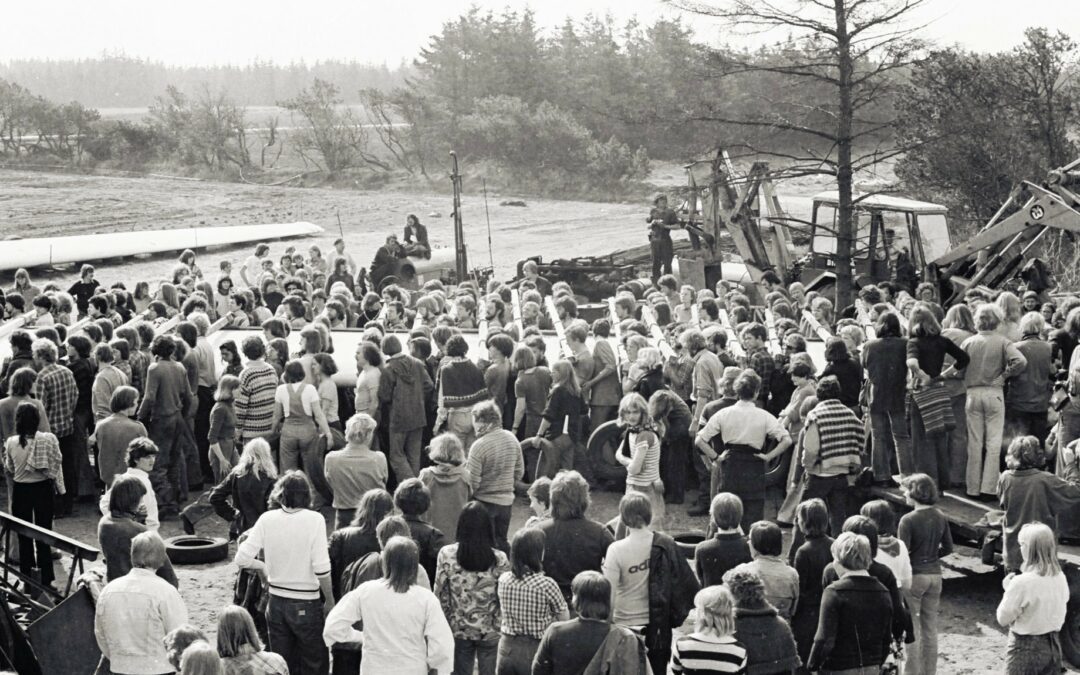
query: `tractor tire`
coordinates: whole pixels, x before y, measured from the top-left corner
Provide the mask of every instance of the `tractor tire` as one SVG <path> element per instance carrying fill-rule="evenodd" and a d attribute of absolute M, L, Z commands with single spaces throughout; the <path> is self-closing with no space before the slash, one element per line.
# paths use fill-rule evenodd
<path fill-rule="evenodd" d="M 387 287 L 391 285 L 397 285 L 401 283 L 398 277 L 394 275 L 387 275 L 381 279 L 377 285 L 377 291 L 380 293 Z"/>
<path fill-rule="evenodd" d="M 698 531 L 678 533 L 672 536 L 675 541 L 679 550 L 688 562 L 692 561 L 695 556 L 696 549 L 696 545 L 706 540 L 706 533 Z"/>
<path fill-rule="evenodd" d="M 184 535 L 166 539 L 166 552 L 172 564 L 204 564 L 216 562 L 227 559 L 229 551 L 229 543 L 226 539 L 197 536 Z"/>
<path fill-rule="evenodd" d="M 627 469 L 615 460 L 615 454 L 622 434 L 622 430 L 617 421 L 613 420 L 600 425 L 591 435 L 587 444 L 587 453 L 592 465 L 595 476 L 598 480 L 613 483 L 625 482 Z"/>

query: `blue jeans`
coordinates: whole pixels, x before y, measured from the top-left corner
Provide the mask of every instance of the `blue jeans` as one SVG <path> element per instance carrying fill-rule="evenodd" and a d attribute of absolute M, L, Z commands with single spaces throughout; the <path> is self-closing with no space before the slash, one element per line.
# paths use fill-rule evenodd
<path fill-rule="evenodd" d="M 328 652 L 322 637 L 324 625 L 323 604 L 321 600 L 304 600 L 284 598 L 270 594 L 266 612 L 270 650 L 280 655 L 286 660 L 290 673 L 302 673 L 306 675 L 327 675 L 329 666 Z"/>
<path fill-rule="evenodd" d="M 455 638 L 454 668 L 453 675 L 474 675 L 474 664 L 479 675 L 495 675 L 496 670 L 497 652 L 499 640 L 471 640 Z"/>
<path fill-rule="evenodd" d="M 907 655 L 905 671 L 906 675 L 932 675 L 936 673 L 938 650 L 938 619 L 942 581 L 941 574 L 913 574 L 911 589 L 905 592 L 915 631 L 916 641 L 907 646 Z"/>
<path fill-rule="evenodd" d="M 498 654 L 496 675 L 530 675 L 533 659 L 538 648 L 540 640 L 529 636 L 514 636 L 503 634 L 498 642 Z"/>

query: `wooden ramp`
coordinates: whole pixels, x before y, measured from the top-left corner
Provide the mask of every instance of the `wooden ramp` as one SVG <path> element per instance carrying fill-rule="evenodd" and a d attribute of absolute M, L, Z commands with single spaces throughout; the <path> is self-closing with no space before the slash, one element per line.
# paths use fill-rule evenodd
<path fill-rule="evenodd" d="M 150 254 L 260 241 L 322 234 L 324 228 L 309 222 L 297 222 L 223 227 L 188 228 L 92 234 L 61 237 L 45 237 L 0 241 L 0 271 L 109 259 L 144 254 Z"/>

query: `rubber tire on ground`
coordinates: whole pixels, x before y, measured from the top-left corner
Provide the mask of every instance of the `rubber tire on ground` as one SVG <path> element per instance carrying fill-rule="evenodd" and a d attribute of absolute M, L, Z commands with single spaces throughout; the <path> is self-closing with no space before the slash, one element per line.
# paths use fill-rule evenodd
<path fill-rule="evenodd" d="M 611 420 L 599 426 L 591 435 L 587 444 L 587 453 L 597 478 L 606 481 L 624 481 L 626 477 L 626 468 L 619 464 L 608 461 L 604 453 L 604 446 L 612 443 L 616 448 L 623 430 L 618 424 L 618 420 Z"/>
<path fill-rule="evenodd" d="M 688 562 L 695 558 L 696 545 L 706 540 L 706 533 L 702 531 L 689 531 L 675 534 L 673 537 L 678 548 Z"/>
<path fill-rule="evenodd" d="M 172 564 L 204 564 L 216 562 L 227 559 L 229 551 L 229 543 L 226 539 L 187 535 L 182 535 L 166 539 L 166 552 Z"/>

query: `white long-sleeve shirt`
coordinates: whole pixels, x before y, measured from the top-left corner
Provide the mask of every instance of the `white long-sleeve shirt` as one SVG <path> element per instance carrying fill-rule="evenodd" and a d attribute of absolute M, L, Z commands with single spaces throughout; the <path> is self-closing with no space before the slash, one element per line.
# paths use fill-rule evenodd
<path fill-rule="evenodd" d="M 320 577 L 327 578 L 331 571 L 325 520 L 319 512 L 306 509 L 291 510 L 274 509 L 262 514 L 250 530 L 246 539 L 238 546 L 235 562 L 241 568 L 265 568 L 271 594 L 279 597 L 306 600 L 319 599 Z M 264 561 L 255 559 L 260 551 L 264 552 Z"/>
<path fill-rule="evenodd" d="M 1011 578 L 1006 585 L 1005 592 L 996 611 L 996 617 L 999 624 L 1009 628 L 1011 632 L 1023 635 L 1040 635 L 1059 631 L 1064 623 L 1069 592 L 1068 583 L 1064 574 L 1060 572 L 1052 576 L 1041 576 L 1033 572 L 1025 572 Z"/>
<path fill-rule="evenodd" d="M 343 596 L 326 618 L 323 635 L 327 647 L 344 642 L 363 642 L 362 675 L 427 675 L 431 669 L 441 674 L 452 672 L 454 665 L 454 637 L 437 598 L 428 588 L 413 584 L 405 593 L 396 593 L 383 579 L 366 582 Z M 359 620 L 363 620 L 364 632 L 358 631 L 352 625 Z"/>
<path fill-rule="evenodd" d="M 160 526 L 158 506 L 155 493 L 147 472 L 134 467 L 128 467 L 124 475 L 133 475 L 143 484 L 145 491 L 140 503 L 146 510 L 146 519 L 145 524 L 148 530 L 158 532 Z M 99 510 L 104 515 L 109 514 L 110 491 L 108 489 L 99 500 Z"/>

